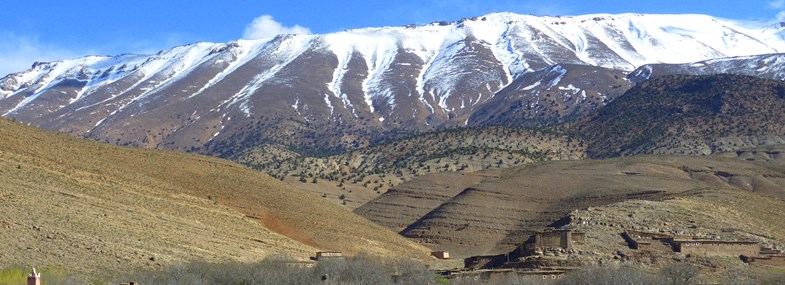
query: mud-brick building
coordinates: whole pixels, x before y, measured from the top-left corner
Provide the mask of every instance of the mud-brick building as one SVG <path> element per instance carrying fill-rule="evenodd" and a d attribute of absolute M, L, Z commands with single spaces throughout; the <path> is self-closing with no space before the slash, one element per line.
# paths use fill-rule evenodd
<path fill-rule="evenodd" d="M 328 258 L 336 258 L 340 259 L 344 258 L 344 256 L 342 252 L 317 252 L 316 255 L 315 259 L 318 260 L 320 260 Z"/>
<path fill-rule="evenodd" d="M 714 256 L 755 256 L 760 250 L 760 246 L 758 242 L 750 241 L 729 241 L 713 240 L 691 239 L 674 239 L 671 243 L 675 251 L 687 254 Z"/>
<path fill-rule="evenodd" d="M 525 245 L 525 250 L 530 251 L 536 249 L 554 248 L 571 249 L 574 244 L 581 244 L 585 242 L 585 233 L 568 228 L 562 229 L 547 228 L 536 232 L 527 241 Z"/>
<path fill-rule="evenodd" d="M 772 266 L 785 267 L 785 255 L 780 255 L 758 256 L 748 256 L 744 255 L 741 257 L 744 262 Z"/>
<path fill-rule="evenodd" d="M 449 259 L 450 257 L 449 252 L 445 251 L 433 251 L 435 252 L 431 252 L 431 255 L 439 259 Z"/>
<path fill-rule="evenodd" d="M 630 230 L 625 230 L 621 235 L 628 244 L 630 248 L 639 250 L 639 251 L 662 252 L 672 252 L 673 250 L 671 243 L 672 240 L 677 239 L 690 239 L 693 237 L 685 236 L 676 236 L 663 233 L 649 232 Z"/>

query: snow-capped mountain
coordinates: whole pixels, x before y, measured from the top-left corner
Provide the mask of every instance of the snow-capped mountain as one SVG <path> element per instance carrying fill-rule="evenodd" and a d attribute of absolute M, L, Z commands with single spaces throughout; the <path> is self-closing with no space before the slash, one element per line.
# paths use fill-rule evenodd
<path fill-rule="evenodd" d="M 669 75 L 674 74 L 693 75 L 727 74 L 746 75 L 769 79 L 781 80 L 785 80 L 785 54 L 763 54 L 765 55 L 744 56 L 715 59 L 702 61 L 693 63 L 675 64 L 648 64 L 640 67 L 627 76 L 633 82 L 640 82 L 648 79 L 654 76 Z"/>
<path fill-rule="evenodd" d="M 200 43 L 177 47 L 151 55 L 94 56 L 32 65 L 31 69 L 0 78 L 0 113 L 5 117 L 70 134 L 116 143 L 152 147 L 188 149 L 206 146 L 234 152 L 271 141 L 281 142 L 303 149 L 320 149 L 326 145 L 349 148 L 364 144 L 378 134 L 393 130 L 421 130 L 448 126 L 536 120 L 546 121 L 566 116 L 578 116 L 605 104 L 630 86 L 623 76 L 644 64 L 694 62 L 725 57 L 785 52 L 785 34 L 780 24 L 739 22 L 702 15 L 591 15 L 571 17 L 545 17 L 500 13 L 453 22 L 438 22 L 423 26 L 367 28 L 320 35 L 282 35 L 271 39 L 222 43 Z"/>

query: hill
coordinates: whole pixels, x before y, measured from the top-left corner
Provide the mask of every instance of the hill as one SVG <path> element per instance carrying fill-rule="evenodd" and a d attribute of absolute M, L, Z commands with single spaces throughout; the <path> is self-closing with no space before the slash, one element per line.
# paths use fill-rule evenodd
<path fill-rule="evenodd" d="M 487 169 L 505 168 L 544 160 L 577 159 L 585 157 L 585 150 L 580 141 L 550 132 L 529 128 L 493 126 L 474 128 L 459 128 L 418 134 L 410 137 L 335 155 L 321 157 L 305 156 L 279 147 L 269 146 L 242 153 L 233 159 L 288 182 L 294 186 L 323 196 L 334 202 L 339 202 L 353 208 L 361 205 L 401 183 L 425 174 L 444 172 L 470 172 Z"/>
<path fill-rule="evenodd" d="M 586 142 L 588 156 L 593 158 L 646 154 L 704 155 L 755 146 L 785 143 L 785 117 L 781 111 L 785 106 L 785 82 L 740 75 L 709 75 L 701 76 L 679 75 L 664 75 L 642 82 L 604 108 L 572 125 L 572 133 Z"/>
<path fill-rule="evenodd" d="M 669 201 L 675 199 L 699 199 L 694 197 L 704 195 L 713 195 L 729 204 L 733 202 L 722 193 L 740 193 L 735 195 L 753 195 L 754 199 L 773 199 L 782 202 L 785 196 L 782 153 L 783 147 L 763 151 L 731 153 L 718 157 L 652 156 L 622 158 L 602 160 L 558 161 L 544 162 L 510 168 L 470 173 L 447 173 L 423 176 L 399 186 L 354 211 L 359 214 L 397 231 L 403 235 L 438 250 L 447 250 L 458 256 L 507 253 L 525 240 L 536 230 L 563 220 L 572 211 L 605 206 L 628 201 Z M 766 241 L 782 245 L 785 240 L 774 238 Z M 771 221 L 782 218 L 780 212 L 770 217 Z M 716 217 L 736 221 L 738 217 Z M 765 231 L 781 231 L 769 228 Z"/>
<path fill-rule="evenodd" d="M 41 267 L 52 266 L 76 273 L 97 274 L 168 265 L 179 261 L 200 260 L 214 262 L 231 261 L 256 261 L 273 254 L 284 254 L 305 260 L 317 250 L 336 250 L 345 252 L 407 257 L 425 260 L 429 250 L 417 245 L 334 204 L 300 191 L 266 175 L 225 160 L 167 151 L 134 149 L 79 140 L 4 120 L 0 120 L 0 217 L 3 233 L 0 237 L 0 265 L 24 264 Z"/>

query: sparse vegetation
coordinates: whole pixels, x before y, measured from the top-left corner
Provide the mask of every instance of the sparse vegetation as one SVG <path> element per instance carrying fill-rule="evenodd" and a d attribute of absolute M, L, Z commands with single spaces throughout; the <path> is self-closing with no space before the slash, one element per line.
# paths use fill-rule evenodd
<path fill-rule="evenodd" d="M 399 259 L 386 259 L 363 255 L 342 259 L 326 259 L 318 262 L 313 266 L 307 266 L 303 263 L 287 257 L 279 256 L 273 256 L 256 263 L 239 263 L 213 264 L 202 262 L 193 262 L 173 265 L 160 270 L 146 270 L 115 280 L 114 285 L 131 280 L 144 284 L 169 284 L 173 285 L 224 284 L 322 284 L 436 284 L 436 275 L 428 270 L 425 266 L 414 261 Z"/>
<path fill-rule="evenodd" d="M 272 256 L 256 263 L 243 263 L 237 262 L 216 264 L 199 261 L 180 263 L 156 270 L 144 270 L 122 276 L 109 276 L 98 279 L 84 281 L 74 278 L 56 270 L 43 270 L 42 275 L 42 284 L 46 285 L 97 284 L 103 285 L 127 283 L 131 281 L 141 284 L 198 285 L 285 284 L 289 285 L 332 284 L 357 285 L 376 284 L 380 285 L 393 284 L 442 284 L 465 285 L 484 284 L 507 285 L 591 285 L 598 284 L 621 285 L 633 284 L 652 285 L 674 285 L 703 284 L 711 281 L 730 284 L 757 284 L 776 285 L 785 283 L 784 275 L 776 273 L 769 274 L 756 279 L 741 272 L 730 272 L 720 279 L 708 279 L 699 268 L 685 263 L 674 263 L 659 270 L 650 270 L 629 266 L 588 267 L 553 278 L 549 276 L 508 274 L 478 275 L 466 275 L 450 279 L 437 274 L 418 262 L 400 259 L 387 259 L 364 255 L 342 259 L 327 259 L 308 266 L 304 263 L 284 256 Z M 0 285 L 11 285 L 24 284 L 26 277 L 26 269 L 17 266 L 0 270 Z"/>
<path fill-rule="evenodd" d="M 574 137 L 581 137 L 586 141 L 588 156 L 595 158 L 604 158 L 622 155 L 652 154 L 703 155 L 742 148 L 781 142 L 785 133 L 785 117 L 781 116 L 785 105 L 785 82 L 738 75 L 711 75 L 703 76 L 669 75 L 659 77 L 643 82 L 592 115 L 574 124 L 570 129 Z"/>
<path fill-rule="evenodd" d="M 395 140 L 329 156 L 318 156 L 303 154 L 279 147 L 267 146 L 243 153 L 236 157 L 239 161 L 276 177 L 284 178 L 289 175 L 298 174 L 301 182 L 305 183 L 306 176 L 343 187 L 347 184 L 361 186 L 370 190 L 382 192 L 414 177 L 431 173 L 454 171 L 468 172 L 486 169 L 505 168 L 539 161 L 565 159 L 579 159 L 584 157 L 584 149 L 580 141 L 550 131 L 528 128 L 492 126 L 494 127 L 450 129 L 419 134 L 403 139 Z"/>

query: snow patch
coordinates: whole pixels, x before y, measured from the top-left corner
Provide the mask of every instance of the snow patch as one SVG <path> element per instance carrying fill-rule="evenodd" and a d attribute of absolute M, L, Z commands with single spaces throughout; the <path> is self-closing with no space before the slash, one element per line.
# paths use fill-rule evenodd
<path fill-rule="evenodd" d="M 537 81 L 532 84 L 524 87 L 518 90 L 526 91 L 531 90 L 541 85 L 541 82 L 539 81 Z"/>
<path fill-rule="evenodd" d="M 257 75 L 237 93 L 219 104 L 219 106 L 231 106 L 241 101 L 240 109 L 248 116 L 250 116 L 249 98 L 269 80 L 274 78 L 276 74 L 293 61 L 310 47 L 314 39 L 314 36 L 295 35 L 286 37 L 268 57 L 279 62 L 265 71 Z"/>
<path fill-rule="evenodd" d="M 233 59 L 224 69 L 212 78 L 201 89 L 187 97 L 188 99 L 197 96 L 224 79 L 228 75 L 232 73 L 255 57 L 253 56 L 270 41 L 267 40 L 238 40 L 230 44 L 229 52 Z M 215 61 L 217 63 L 226 61 L 222 58 L 221 60 Z"/>

